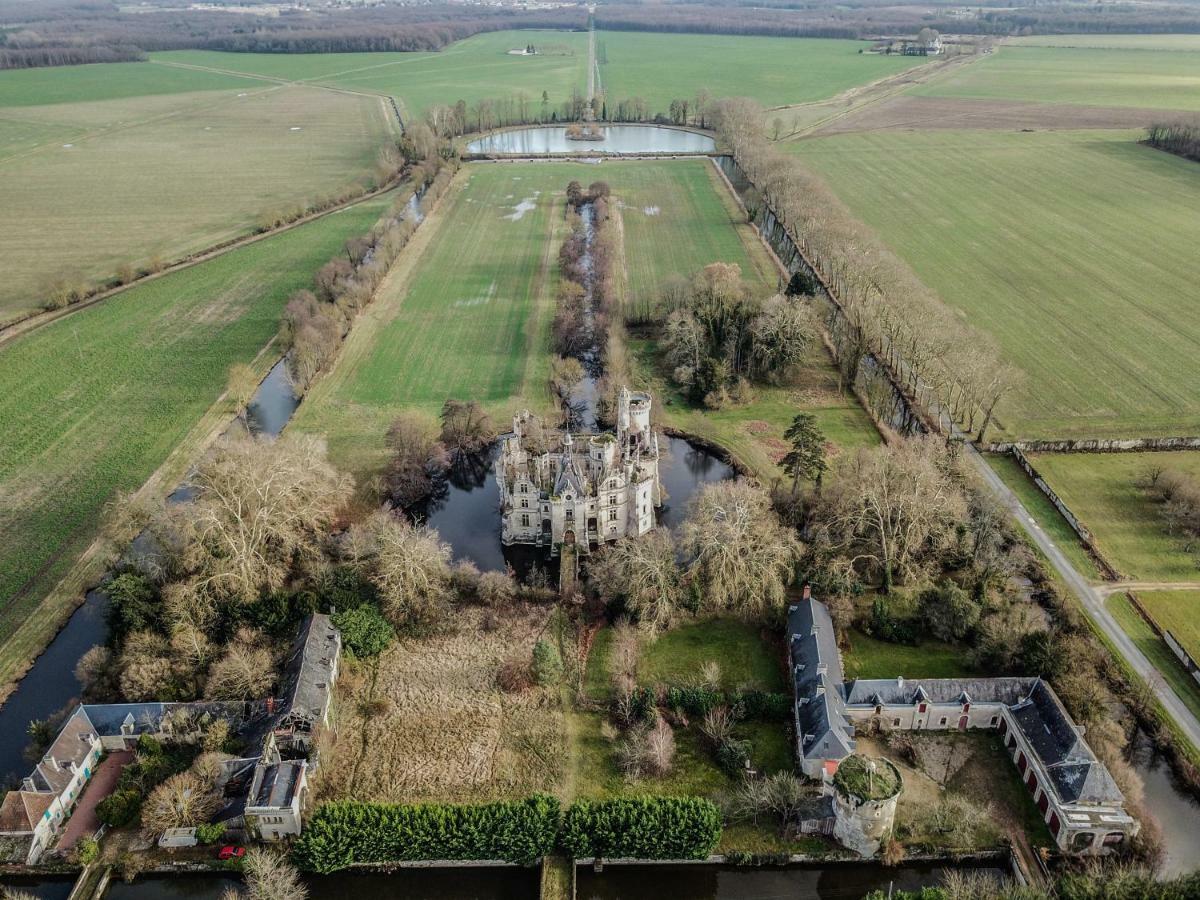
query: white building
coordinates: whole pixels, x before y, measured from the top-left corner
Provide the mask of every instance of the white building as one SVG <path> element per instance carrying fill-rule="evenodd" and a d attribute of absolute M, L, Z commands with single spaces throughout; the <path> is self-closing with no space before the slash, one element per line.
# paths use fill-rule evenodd
<path fill-rule="evenodd" d="M 655 525 L 655 510 L 661 503 L 659 439 L 650 426 L 651 396 L 645 393 L 621 389 L 618 405 L 616 432 L 573 435 L 568 431 L 543 434 L 528 410 L 514 416 L 512 432 L 503 436 L 495 470 L 500 492 L 503 544 L 533 544 L 556 551 L 564 543 L 578 544 L 585 553 L 591 546 L 649 532 Z"/>

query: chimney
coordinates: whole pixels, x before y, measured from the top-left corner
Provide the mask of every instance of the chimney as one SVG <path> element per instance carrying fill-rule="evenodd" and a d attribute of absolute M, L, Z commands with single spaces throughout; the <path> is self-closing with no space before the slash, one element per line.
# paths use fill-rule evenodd
<path fill-rule="evenodd" d="M 898 689 L 902 690 L 904 686 L 904 680 L 903 676 L 897 676 L 897 683 Z"/>
<path fill-rule="evenodd" d="M 803 588 L 803 592 L 802 596 L 804 600 L 811 600 L 811 589 L 810 585 L 806 583 Z"/>

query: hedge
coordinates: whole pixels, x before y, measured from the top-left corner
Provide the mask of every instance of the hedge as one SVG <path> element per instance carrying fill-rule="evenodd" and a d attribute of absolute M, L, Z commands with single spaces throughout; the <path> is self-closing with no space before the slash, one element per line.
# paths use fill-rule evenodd
<path fill-rule="evenodd" d="M 303 870 L 325 874 L 359 863 L 382 863 L 438 859 L 453 860 L 501 860 L 528 865 L 554 850 L 561 812 L 557 798 L 536 794 L 526 800 L 475 805 L 431 804 L 396 805 L 346 801 L 323 804 L 315 813 L 294 846 L 294 860 Z"/>
<path fill-rule="evenodd" d="M 787 721 L 792 714 L 792 698 L 790 694 L 754 690 L 727 694 L 710 688 L 695 686 L 669 686 L 665 692 L 664 703 L 669 708 L 681 711 L 693 717 L 701 717 L 715 707 L 726 705 L 738 711 L 743 718 L 766 721 Z"/>
<path fill-rule="evenodd" d="M 691 797 L 638 797 L 601 801 L 577 801 L 567 811 L 560 836 L 560 845 L 572 858 L 703 859 L 710 855 L 719 841 L 722 829 L 720 812 L 715 804 L 706 799 Z"/>

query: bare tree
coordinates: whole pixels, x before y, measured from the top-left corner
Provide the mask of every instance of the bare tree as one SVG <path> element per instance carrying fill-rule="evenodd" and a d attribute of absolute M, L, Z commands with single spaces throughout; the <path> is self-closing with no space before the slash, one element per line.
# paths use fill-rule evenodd
<path fill-rule="evenodd" d="M 326 462 L 324 445 L 312 437 L 288 437 L 275 443 L 250 438 L 223 445 L 200 464 L 192 481 L 198 495 L 192 503 L 177 505 L 185 527 L 182 545 L 182 568 L 196 575 L 195 588 L 218 596 L 252 601 L 264 590 L 278 590 L 295 568 L 323 560 L 321 546 L 335 518 L 351 495 L 352 482 Z"/>
<path fill-rule="evenodd" d="M 291 865 L 282 853 L 265 848 L 255 847 L 247 852 L 244 862 L 244 868 L 248 900 L 306 900 L 308 892 L 297 869 Z"/>
<path fill-rule="evenodd" d="M 657 528 L 642 536 L 621 540 L 607 547 L 589 566 L 591 581 L 608 600 L 623 600 L 626 609 L 643 632 L 652 635 L 669 626 L 676 616 L 683 594 L 682 580 L 671 535 L 667 528 Z"/>
<path fill-rule="evenodd" d="M 252 367 L 243 363 L 236 363 L 229 368 L 226 393 L 234 405 L 237 415 L 242 416 L 253 398 L 258 386 L 258 378 Z"/>
<path fill-rule="evenodd" d="M 707 608 L 760 616 L 783 603 L 786 585 L 793 579 L 793 570 L 803 548 L 794 533 L 782 525 L 771 507 L 769 496 L 759 487 L 740 480 L 707 484 L 692 501 L 687 519 L 681 529 L 681 546 L 689 560 L 688 573 L 701 587 L 701 603 Z"/>
<path fill-rule="evenodd" d="M 841 556 L 848 570 L 863 565 L 880 578 L 884 591 L 890 591 L 895 580 L 908 580 L 929 560 L 951 545 L 957 525 L 967 517 L 965 496 L 950 472 L 951 461 L 943 444 L 934 438 L 914 438 L 891 445 L 880 446 L 845 458 L 835 470 L 816 513 L 821 541 Z"/>
<path fill-rule="evenodd" d="M 148 835 L 160 835 L 171 828 L 192 827 L 207 822 L 220 806 L 220 800 L 210 785 L 193 772 L 187 771 L 170 777 L 151 792 L 142 807 L 141 818 L 143 829 Z"/>
<path fill-rule="evenodd" d="M 436 429 L 432 423 L 418 413 L 404 412 L 394 420 L 387 433 L 385 443 L 393 453 L 385 475 L 389 497 L 396 506 L 405 509 L 429 497 L 433 492 L 449 461 L 445 447 L 438 438 Z"/>
<path fill-rule="evenodd" d="M 349 542 L 354 561 L 379 589 L 384 614 L 398 627 L 434 625 L 445 610 L 451 574 L 450 566 L 451 548 L 441 541 L 435 530 L 412 525 L 406 520 L 380 511 L 365 522 L 352 527 Z"/>
<path fill-rule="evenodd" d="M 211 665 L 204 693 L 208 699 L 231 701 L 258 699 L 266 697 L 274 679 L 272 659 L 270 653 L 261 646 L 249 646 L 247 642 L 237 641 L 230 645 L 223 656 Z"/>

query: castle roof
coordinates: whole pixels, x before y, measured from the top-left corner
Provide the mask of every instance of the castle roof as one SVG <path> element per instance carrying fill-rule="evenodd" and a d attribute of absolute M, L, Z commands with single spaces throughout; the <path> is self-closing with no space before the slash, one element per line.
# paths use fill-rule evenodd
<path fill-rule="evenodd" d="M 841 759 L 853 752 L 855 746 L 852 729 L 845 714 L 845 704 L 840 689 L 843 678 L 841 662 L 832 621 L 825 606 L 809 597 L 789 607 L 788 621 L 793 682 L 796 700 L 796 725 L 801 738 L 799 743 L 801 755 L 807 759 Z"/>

